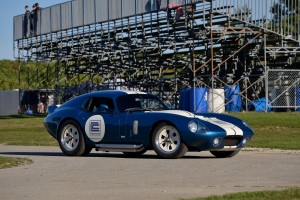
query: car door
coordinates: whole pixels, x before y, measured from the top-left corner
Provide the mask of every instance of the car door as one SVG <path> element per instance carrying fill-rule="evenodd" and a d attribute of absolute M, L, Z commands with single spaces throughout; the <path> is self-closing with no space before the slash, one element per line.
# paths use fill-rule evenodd
<path fill-rule="evenodd" d="M 133 112 L 129 111 L 127 112 L 121 113 L 119 118 L 120 126 L 120 138 L 122 142 L 127 143 L 135 142 L 135 137 L 133 137 L 137 134 L 134 131 L 134 126 L 137 126 L 135 125 L 134 125 L 136 117 L 136 112 Z"/>
<path fill-rule="evenodd" d="M 133 94 L 129 95 L 124 95 L 117 98 L 117 104 L 120 114 L 120 133 L 121 141 L 125 143 L 144 143 L 148 142 L 149 138 L 149 132 L 152 125 L 150 119 L 149 121 L 148 109 L 155 108 L 157 100 L 151 96 L 143 94 Z M 153 103 L 154 101 L 154 105 L 152 105 Z"/>
<path fill-rule="evenodd" d="M 152 124 L 153 120 L 149 119 L 149 115 L 147 115 L 147 111 L 137 111 L 131 112 L 133 111 L 128 111 L 128 112 L 121 114 L 120 121 L 120 134 L 122 143 L 141 144 L 148 145 L 150 141 L 149 138 L 150 131 Z"/>
<path fill-rule="evenodd" d="M 87 101 L 82 113 L 80 113 L 81 117 L 85 123 L 81 125 L 85 128 L 86 136 L 94 142 L 99 143 L 112 143 L 116 142 L 119 138 L 119 127 L 118 116 L 115 112 L 115 107 L 112 99 L 105 97 L 93 97 L 88 100 Z"/>

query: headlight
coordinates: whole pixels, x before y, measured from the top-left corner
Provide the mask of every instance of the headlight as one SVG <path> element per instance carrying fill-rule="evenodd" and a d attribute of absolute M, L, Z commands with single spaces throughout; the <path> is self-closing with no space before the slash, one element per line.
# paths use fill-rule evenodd
<path fill-rule="evenodd" d="M 188 125 L 189 130 L 193 133 L 194 133 L 198 130 L 198 126 L 196 122 L 194 121 L 190 121 Z"/>

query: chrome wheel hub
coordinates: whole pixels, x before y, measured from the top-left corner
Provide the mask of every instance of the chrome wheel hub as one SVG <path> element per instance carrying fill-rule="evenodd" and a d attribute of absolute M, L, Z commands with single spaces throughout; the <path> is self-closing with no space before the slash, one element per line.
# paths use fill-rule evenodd
<path fill-rule="evenodd" d="M 176 151 L 180 145 L 180 136 L 177 130 L 174 128 L 170 126 L 167 126 L 167 127 L 161 130 L 156 139 L 156 143 L 158 147 L 159 148 L 166 153 L 172 153 Z"/>
<path fill-rule="evenodd" d="M 78 130 L 75 126 L 70 124 L 65 127 L 64 128 L 61 135 L 61 143 L 66 150 L 71 151 L 75 150 L 77 147 L 79 143 L 79 135 Z"/>

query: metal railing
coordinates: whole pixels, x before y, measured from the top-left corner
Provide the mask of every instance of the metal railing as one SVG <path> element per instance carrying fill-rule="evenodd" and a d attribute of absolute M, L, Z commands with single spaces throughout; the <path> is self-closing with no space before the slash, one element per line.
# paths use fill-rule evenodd
<path fill-rule="evenodd" d="M 214 0 L 212 3 L 214 13 L 219 13 L 227 16 L 232 19 L 235 19 L 242 22 L 265 29 L 267 31 L 272 32 L 285 37 L 287 39 L 291 39 L 296 41 L 300 41 L 300 12 L 299 14 L 300 6 L 300 2 L 297 0 Z"/>
<path fill-rule="evenodd" d="M 159 1 L 155 0 L 74 0 L 72 1 L 48 7 L 38 11 L 37 24 L 37 31 L 36 35 L 46 34 L 69 29 L 89 25 L 136 15 L 139 15 L 153 11 L 166 9 L 167 5 L 176 7 L 178 6 L 197 2 L 201 0 L 163 0 Z M 14 16 L 14 41 L 29 37 L 35 36 L 28 33 L 24 33 L 24 19 L 25 15 Z M 28 29 L 30 29 L 28 24 Z"/>

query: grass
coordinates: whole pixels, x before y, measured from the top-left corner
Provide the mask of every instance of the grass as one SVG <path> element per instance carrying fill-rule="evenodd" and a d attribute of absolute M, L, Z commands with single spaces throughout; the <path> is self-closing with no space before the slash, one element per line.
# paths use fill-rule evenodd
<path fill-rule="evenodd" d="M 49 135 L 43 126 L 43 116 L 36 116 L 18 115 L 15 116 L 0 117 L 0 144 L 11 145 L 37 146 L 52 146 L 57 145 L 56 140 Z"/>
<path fill-rule="evenodd" d="M 300 150 L 300 113 L 295 112 L 293 113 L 264 113 L 249 112 L 245 113 L 231 113 L 230 115 L 240 118 L 247 122 L 253 129 L 255 134 L 248 147 L 265 148 L 274 148 L 286 150 Z M 37 116 L 18 115 L 14 116 L 0 117 L 0 144 L 13 145 L 38 146 L 52 146 L 57 145 L 57 141 L 49 135 L 43 126 L 43 116 Z"/>
<path fill-rule="evenodd" d="M 291 189 L 287 189 L 280 191 L 272 191 L 252 192 L 244 192 L 238 193 L 228 194 L 221 196 L 213 196 L 198 198 L 188 199 L 191 200 L 242 200 L 278 200 L 300 200 L 300 188 L 289 188 Z"/>
<path fill-rule="evenodd" d="M 263 113 L 249 112 L 247 113 L 234 113 L 229 115 L 235 116 L 242 119 L 248 123 L 253 129 L 255 134 L 248 147 L 269 148 L 275 149 L 292 150 L 300 150 L 300 113 L 296 112 L 284 113 Z"/>
<path fill-rule="evenodd" d="M 11 145 L 37 146 L 52 146 L 58 143 L 47 133 L 43 127 L 43 118 L 44 117 L 40 116 L 15 115 L 17 116 L 0 116 L 0 144 Z M 24 158 L 20 158 L 2 157 L 0 155 L 0 169 L 15 167 L 30 164 L 32 163 L 32 160 Z"/>
<path fill-rule="evenodd" d="M 15 167 L 20 166 L 27 165 L 32 163 L 32 160 L 25 158 L 20 158 L 4 157 L 0 157 L 0 169 Z"/>

